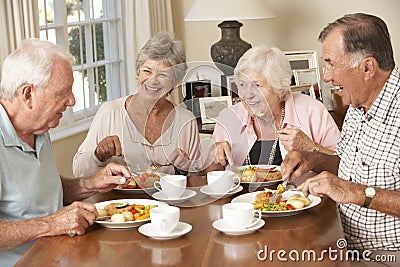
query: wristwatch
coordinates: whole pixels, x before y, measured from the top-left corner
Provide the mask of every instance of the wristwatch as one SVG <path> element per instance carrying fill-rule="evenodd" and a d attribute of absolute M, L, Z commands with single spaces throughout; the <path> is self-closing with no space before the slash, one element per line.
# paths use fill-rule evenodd
<path fill-rule="evenodd" d="M 320 146 L 317 142 L 313 142 L 313 152 L 319 152 L 320 148 Z"/>
<path fill-rule="evenodd" d="M 373 198 L 375 197 L 376 193 L 375 189 L 372 187 L 366 187 L 365 192 L 365 201 L 363 205 L 363 207 L 368 208 Z"/>

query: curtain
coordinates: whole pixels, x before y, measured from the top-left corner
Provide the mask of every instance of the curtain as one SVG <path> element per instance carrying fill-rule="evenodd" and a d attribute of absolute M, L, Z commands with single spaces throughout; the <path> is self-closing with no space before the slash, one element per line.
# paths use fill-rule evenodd
<path fill-rule="evenodd" d="M 0 32 L 1 36 L 0 43 L 0 58 L 1 62 L 13 51 L 17 48 L 21 41 L 27 38 L 35 38 L 39 37 L 38 16 L 38 7 L 37 0 L 2 0 L 0 3 Z M 1 74 L 1 67 L 0 65 L 0 76 Z"/>
<path fill-rule="evenodd" d="M 125 58 L 127 83 L 128 88 L 127 92 L 132 93 L 137 91 L 136 69 L 135 65 L 136 61 L 136 56 L 141 47 L 145 44 L 150 37 L 161 31 L 168 31 L 173 32 L 171 0 L 138 0 L 134 1 L 130 0 L 125 0 L 123 3 L 123 23 L 125 42 Z"/>

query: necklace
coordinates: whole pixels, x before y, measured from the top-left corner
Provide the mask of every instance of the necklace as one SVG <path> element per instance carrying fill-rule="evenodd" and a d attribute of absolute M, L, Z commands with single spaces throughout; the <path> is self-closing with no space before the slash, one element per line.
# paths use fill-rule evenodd
<path fill-rule="evenodd" d="M 275 157 L 276 148 L 278 141 L 278 134 L 276 134 L 276 137 L 272 146 L 270 154 L 268 160 L 267 165 L 272 165 L 273 161 Z M 283 121 L 285 116 L 285 102 L 281 102 L 281 113 L 279 125 L 279 130 L 282 129 L 283 125 Z M 251 148 L 250 150 L 246 157 L 245 161 L 246 165 L 251 165 L 250 154 Z M 274 125 L 275 130 L 276 130 L 276 126 Z M 261 156 L 261 153 L 260 154 Z"/>

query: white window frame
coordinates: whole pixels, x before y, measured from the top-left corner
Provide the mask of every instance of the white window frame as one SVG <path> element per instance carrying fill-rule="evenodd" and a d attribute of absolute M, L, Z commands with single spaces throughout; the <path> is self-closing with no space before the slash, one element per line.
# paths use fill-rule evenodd
<path fill-rule="evenodd" d="M 95 103 L 94 77 L 93 73 L 96 66 L 105 66 L 106 74 L 107 101 L 127 95 L 126 86 L 126 82 L 124 78 L 124 70 L 123 57 L 124 45 L 122 33 L 122 0 L 102 0 L 104 17 L 93 19 L 89 16 L 85 16 L 85 20 L 77 22 L 67 22 L 66 0 L 54 0 L 54 23 L 42 25 L 40 25 L 40 31 L 55 30 L 57 44 L 68 49 L 69 45 L 68 40 L 68 27 L 88 25 L 100 23 L 104 23 L 103 31 L 104 37 L 104 60 L 92 62 L 93 56 L 93 50 L 91 44 L 92 33 L 90 34 L 91 27 L 84 27 L 87 31 L 85 34 L 86 42 L 86 63 L 82 64 L 78 61 L 73 68 L 74 71 L 86 70 L 88 74 L 89 91 L 87 95 L 89 98 L 84 100 L 89 102 L 89 107 L 79 111 L 73 112 L 72 107 L 68 107 L 63 116 L 58 127 L 50 130 L 51 139 L 54 141 L 65 138 L 84 131 L 88 129 L 95 114 L 100 104 Z M 83 0 L 83 9 L 85 13 L 90 11 L 90 3 L 94 0 Z M 46 5 L 46 0 L 38 0 L 43 1 Z"/>

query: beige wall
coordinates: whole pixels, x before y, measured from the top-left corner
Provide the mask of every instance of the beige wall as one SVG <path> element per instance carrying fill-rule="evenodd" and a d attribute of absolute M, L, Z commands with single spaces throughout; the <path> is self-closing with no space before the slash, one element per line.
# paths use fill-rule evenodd
<path fill-rule="evenodd" d="M 400 1 L 396 0 L 384 0 L 380 1 L 372 0 L 354 0 L 350 1 L 346 0 L 327 1 L 315 0 L 266 0 L 266 2 L 274 13 L 276 18 L 267 20 L 255 20 L 241 21 L 244 25 L 241 29 L 241 34 L 242 38 L 253 45 L 253 46 L 263 44 L 270 46 L 276 46 L 285 51 L 294 50 L 316 50 L 320 58 L 321 52 L 320 43 L 316 40 L 321 29 L 333 20 L 347 13 L 352 13 L 361 12 L 370 13 L 378 16 L 385 20 L 388 25 L 392 38 L 395 53 L 396 63 L 400 58 L 400 32 L 398 29 L 400 25 L 400 17 L 398 13 L 400 9 Z M 173 8 L 175 34 L 179 38 L 183 40 L 186 46 L 187 60 L 190 61 L 211 60 L 210 53 L 210 49 L 211 45 L 220 39 L 220 30 L 217 26 L 218 22 L 214 21 L 208 22 L 184 22 L 184 18 L 193 4 L 194 0 L 172 0 Z M 321 67 L 324 62 L 320 62 Z"/>
<path fill-rule="evenodd" d="M 61 175 L 69 177 L 73 177 L 72 170 L 72 161 L 75 154 L 78 148 L 85 138 L 87 134 L 86 130 L 85 132 L 80 133 L 70 137 L 56 141 L 52 142 L 53 148 L 54 156 L 58 170 Z"/>
<path fill-rule="evenodd" d="M 320 44 L 317 39 L 320 30 L 333 20 L 347 13 L 365 12 L 377 15 L 384 19 L 388 25 L 392 38 L 397 63 L 400 57 L 400 17 L 398 13 L 400 9 L 400 0 L 354 0 L 350 1 L 346 0 L 327 1 L 315 0 L 266 0 L 277 18 L 268 20 L 242 21 L 244 25 L 241 31 L 242 38 L 253 45 L 265 44 L 271 46 L 276 46 L 285 51 L 294 50 L 316 50 L 320 58 L 321 51 Z M 184 22 L 184 18 L 195 0 L 172 0 L 175 33 L 177 38 L 181 39 L 185 42 L 188 61 L 206 61 L 211 60 L 209 50 L 212 44 L 220 39 L 220 30 L 217 26 L 218 22 Z M 78 147 L 86 136 L 86 132 L 73 136 L 53 143 L 54 152 L 57 166 L 62 175 L 72 176 L 72 159 Z"/>

